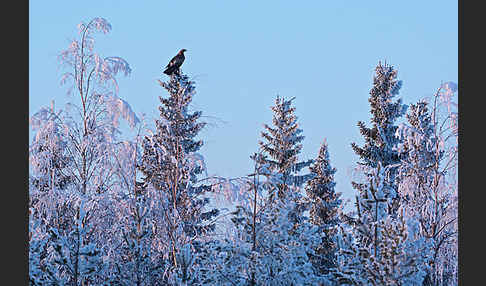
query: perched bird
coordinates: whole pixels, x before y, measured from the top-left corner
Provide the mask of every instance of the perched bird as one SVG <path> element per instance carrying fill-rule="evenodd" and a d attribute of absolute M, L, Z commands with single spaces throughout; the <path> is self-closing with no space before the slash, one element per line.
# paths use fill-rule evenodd
<path fill-rule="evenodd" d="M 184 52 L 187 50 L 185 49 L 181 49 L 176 56 L 173 57 L 166 67 L 164 71 L 164 73 L 170 76 L 171 75 L 174 73 L 179 74 L 179 69 L 180 67 L 183 63 L 185 59 Z"/>

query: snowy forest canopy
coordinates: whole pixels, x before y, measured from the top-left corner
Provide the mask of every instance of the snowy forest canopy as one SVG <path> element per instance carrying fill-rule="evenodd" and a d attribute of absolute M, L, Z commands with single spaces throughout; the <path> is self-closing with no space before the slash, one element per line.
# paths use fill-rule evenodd
<path fill-rule="evenodd" d="M 197 136 L 206 124 L 202 119 L 202 111 L 190 109 L 190 104 L 197 94 L 194 81 L 182 71 L 159 81 L 161 89 L 159 115 L 152 130 L 118 94 L 117 77 L 131 73 L 130 65 L 122 57 L 104 57 L 96 52 L 95 36 L 110 33 L 111 26 L 104 18 L 94 18 L 90 22 L 78 24 L 79 35 L 58 57 L 65 70 L 60 83 L 67 86 L 71 101 L 62 109 L 47 106 L 33 114 L 29 123 L 35 134 L 29 147 L 29 285 L 458 285 L 458 191 L 457 174 L 458 140 L 457 85 L 452 82 L 441 84 L 432 96 L 406 106 L 398 96 L 402 84 L 394 67 L 380 62 L 376 67 L 369 95 L 371 127 L 361 121 L 356 124 L 364 140 L 363 147 L 350 141 L 350 150 L 359 155 L 352 184 L 355 191 L 355 205 L 351 211 L 345 211 L 341 195 L 335 188 L 332 154 L 324 135 L 316 158 L 300 158 L 304 137 L 291 99 L 276 96 L 271 123 L 265 124 L 250 160 L 254 167 L 252 172 L 237 178 L 210 177 L 206 175 L 204 157 L 198 152 L 205 142 Z M 128 139 L 121 137 L 120 120 L 128 122 L 135 135 Z"/>

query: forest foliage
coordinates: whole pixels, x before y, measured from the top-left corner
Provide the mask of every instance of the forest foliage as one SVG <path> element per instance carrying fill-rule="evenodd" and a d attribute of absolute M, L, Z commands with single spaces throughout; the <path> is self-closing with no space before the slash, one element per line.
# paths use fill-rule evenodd
<path fill-rule="evenodd" d="M 457 85 L 451 82 L 441 84 L 434 94 L 408 106 L 398 97 L 402 83 L 394 66 L 379 63 L 376 67 L 369 95 L 370 127 L 365 124 L 366 118 L 356 124 L 365 144 L 350 143 L 350 148 L 360 159 L 354 163 L 356 175 L 352 183 L 355 190 L 355 205 L 351 211 L 345 211 L 342 195 L 335 186 L 332 150 L 325 139 L 330 135 L 322 134 L 322 143 L 315 158 L 302 158 L 301 151 L 305 137 L 295 113 L 294 99 L 276 96 L 271 123 L 265 124 L 250 160 L 254 167 L 252 172 L 237 178 L 207 177 L 203 155 L 199 152 L 204 143 L 199 134 L 206 124 L 201 110 L 192 110 L 191 102 L 197 95 L 195 81 L 182 71 L 160 80 L 159 115 L 152 128 L 133 111 L 128 102 L 119 97 L 117 77 L 130 75 L 131 67 L 122 57 L 105 57 L 97 52 L 95 42 L 96 35 L 110 33 L 111 26 L 103 17 L 78 24 L 79 35 L 58 57 L 65 70 L 60 83 L 66 85 L 70 100 L 65 108 L 44 107 L 31 116 L 30 125 L 34 133 L 29 149 L 29 280 L 31 285 L 458 285 L 458 162 L 458 140 Z M 124 136 L 119 122 L 124 119 L 134 132 L 130 137 Z M 230 210 L 220 207 L 221 200 L 232 206 Z"/>

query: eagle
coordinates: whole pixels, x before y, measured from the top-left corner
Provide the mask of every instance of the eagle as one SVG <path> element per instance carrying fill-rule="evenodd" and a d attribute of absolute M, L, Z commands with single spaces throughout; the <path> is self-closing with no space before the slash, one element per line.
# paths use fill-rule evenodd
<path fill-rule="evenodd" d="M 179 74 L 179 69 L 180 67 L 183 63 L 185 59 L 184 52 L 187 50 L 185 49 L 181 49 L 176 56 L 173 57 L 167 65 L 164 71 L 164 73 L 170 76 L 171 75 L 174 73 Z"/>

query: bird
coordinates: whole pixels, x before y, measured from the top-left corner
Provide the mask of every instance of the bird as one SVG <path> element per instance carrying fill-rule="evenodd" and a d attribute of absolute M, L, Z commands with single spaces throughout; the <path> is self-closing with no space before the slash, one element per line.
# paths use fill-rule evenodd
<path fill-rule="evenodd" d="M 184 52 L 187 50 L 185 49 L 181 49 L 176 56 L 173 57 L 167 65 L 164 71 L 164 73 L 170 76 L 171 75 L 174 73 L 179 74 L 179 69 L 180 67 L 183 63 L 185 59 Z"/>

